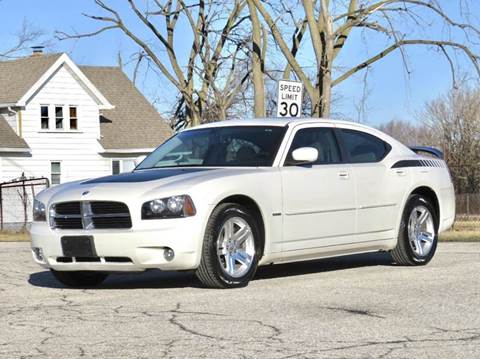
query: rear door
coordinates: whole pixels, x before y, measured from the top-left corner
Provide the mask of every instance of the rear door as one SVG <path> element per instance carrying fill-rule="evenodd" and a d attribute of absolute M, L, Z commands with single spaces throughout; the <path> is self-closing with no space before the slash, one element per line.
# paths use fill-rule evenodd
<path fill-rule="evenodd" d="M 357 198 L 357 241 L 363 242 L 387 239 L 395 237 L 394 231 L 397 225 L 398 214 L 401 209 L 405 189 L 408 185 L 409 177 L 405 171 L 398 171 L 392 170 L 385 159 L 391 149 L 390 145 L 378 137 L 366 132 L 352 128 L 338 128 L 339 140 L 340 140 L 354 176 Z"/>
<path fill-rule="evenodd" d="M 343 163 L 341 152 L 333 125 L 303 125 L 296 128 L 289 139 L 288 150 L 281 169 L 283 197 L 284 229 L 283 251 L 290 251 L 320 248 L 326 246 L 355 242 L 355 188 L 350 165 Z M 318 159 L 315 163 L 307 165 L 296 164 L 292 158 L 292 151 L 301 147 L 315 147 L 319 153 Z"/>

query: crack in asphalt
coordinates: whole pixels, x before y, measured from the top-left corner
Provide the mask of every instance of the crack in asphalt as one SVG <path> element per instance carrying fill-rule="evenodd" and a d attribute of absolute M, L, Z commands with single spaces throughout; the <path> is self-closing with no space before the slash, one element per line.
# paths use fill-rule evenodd
<path fill-rule="evenodd" d="M 322 308 L 335 311 L 339 311 L 357 315 L 361 315 L 370 317 L 374 318 L 385 319 L 386 317 L 382 315 L 376 314 L 368 310 L 356 309 L 352 308 L 340 307 L 330 307 L 326 306 L 328 307 L 322 307 Z"/>
<path fill-rule="evenodd" d="M 192 335 L 199 336 L 205 338 L 219 340 L 225 340 L 225 338 L 221 337 L 214 336 L 202 333 L 189 328 L 177 320 L 177 316 L 176 314 L 172 314 L 172 315 L 169 319 L 169 323 L 170 323 L 176 326 L 182 331 Z"/>
<path fill-rule="evenodd" d="M 334 347 L 322 349 L 317 349 L 305 352 L 298 353 L 291 355 L 282 357 L 282 359 L 291 358 L 300 355 L 327 353 L 346 350 L 354 349 L 358 349 L 370 347 L 381 346 L 397 345 L 401 344 L 405 346 L 412 344 L 437 343 L 451 343 L 467 341 L 473 341 L 480 340 L 480 332 L 473 335 L 457 338 L 445 338 L 447 339 L 437 338 L 439 339 L 434 338 L 412 339 L 408 337 L 404 337 L 404 339 L 391 340 L 381 341 L 367 341 L 354 344 Z M 385 352 L 383 357 L 386 357 L 390 354 Z M 401 349 L 399 348 L 387 348 L 390 349 Z M 462 332 L 461 330 L 456 332 Z"/>

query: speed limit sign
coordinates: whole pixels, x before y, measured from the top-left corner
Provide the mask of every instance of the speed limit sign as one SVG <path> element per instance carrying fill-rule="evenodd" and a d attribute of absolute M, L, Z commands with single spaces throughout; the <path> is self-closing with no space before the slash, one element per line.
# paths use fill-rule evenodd
<path fill-rule="evenodd" d="M 303 83 L 295 81 L 280 80 L 278 83 L 277 113 L 277 117 L 300 117 L 302 112 Z"/>

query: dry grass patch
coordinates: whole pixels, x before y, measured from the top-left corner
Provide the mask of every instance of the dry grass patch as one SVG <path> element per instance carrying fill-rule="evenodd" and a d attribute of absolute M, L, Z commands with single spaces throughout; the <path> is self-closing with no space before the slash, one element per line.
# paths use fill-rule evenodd
<path fill-rule="evenodd" d="M 11 231 L 0 231 L 0 242 L 5 242 L 26 241 L 30 241 L 30 236 L 28 232 L 26 231 L 15 232 Z"/>
<path fill-rule="evenodd" d="M 460 219 L 456 221 L 453 226 L 449 231 L 445 232 L 440 235 L 440 241 L 454 241 L 471 242 L 480 241 L 480 218 L 474 218 L 472 219 Z"/>

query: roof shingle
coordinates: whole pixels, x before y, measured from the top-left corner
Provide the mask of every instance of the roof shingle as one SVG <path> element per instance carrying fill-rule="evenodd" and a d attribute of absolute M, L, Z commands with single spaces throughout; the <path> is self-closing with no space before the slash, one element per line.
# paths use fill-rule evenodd
<path fill-rule="evenodd" d="M 0 149 L 17 149 L 22 150 L 29 149 L 29 147 L 25 141 L 17 135 L 1 114 L 0 117 Z"/>
<path fill-rule="evenodd" d="M 57 60 L 62 54 L 49 54 L 47 55 L 27 57 L 15 60 L 0 62 L 0 84 L 2 91 L 0 91 L 0 104 L 4 104 L 17 103 L 41 77 Z"/>
<path fill-rule="evenodd" d="M 100 143 L 106 150 L 119 149 L 134 149 L 155 148 L 171 136 L 173 132 L 157 111 L 146 99 L 123 72 L 119 67 L 106 67 L 80 66 L 81 70 L 115 108 L 111 110 L 101 110 L 102 119 L 100 123 L 102 136 Z"/>

